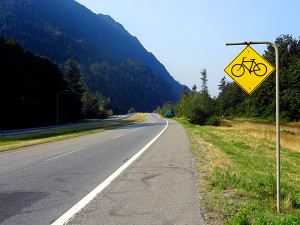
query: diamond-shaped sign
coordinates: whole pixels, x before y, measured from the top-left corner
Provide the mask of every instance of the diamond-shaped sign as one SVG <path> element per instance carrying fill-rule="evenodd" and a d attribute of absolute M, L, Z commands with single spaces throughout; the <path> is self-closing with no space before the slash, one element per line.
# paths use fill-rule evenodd
<path fill-rule="evenodd" d="M 256 52 L 253 48 L 248 45 L 225 69 L 224 70 L 244 91 L 250 94 L 270 75 L 275 69 L 271 64 Z"/>

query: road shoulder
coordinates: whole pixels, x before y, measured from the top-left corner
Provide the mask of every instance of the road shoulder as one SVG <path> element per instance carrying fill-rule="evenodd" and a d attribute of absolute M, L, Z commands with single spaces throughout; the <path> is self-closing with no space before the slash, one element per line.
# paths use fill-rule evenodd
<path fill-rule="evenodd" d="M 205 224 L 200 212 L 200 206 L 193 165 L 193 161 L 187 135 L 183 127 L 177 121 L 169 120 L 169 126 L 159 139 L 133 164 L 78 214 L 67 224 L 168 224 Z"/>

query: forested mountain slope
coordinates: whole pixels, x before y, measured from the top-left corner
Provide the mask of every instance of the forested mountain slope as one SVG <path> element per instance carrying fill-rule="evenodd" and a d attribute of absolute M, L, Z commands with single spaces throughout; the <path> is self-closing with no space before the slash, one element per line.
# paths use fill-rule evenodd
<path fill-rule="evenodd" d="M 65 62 L 71 57 L 80 64 L 83 76 L 92 91 L 99 91 L 112 100 L 111 107 L 117 111 L 124 112 L 127 108 L 132 106 L 142 110 L 151 110 L 155 105 L 159 105 L 166 101 L 178 99 L 181 88 L 181 85 L 173 79 L 162 64 L 150 53 L 146 51 L 137 38 L 132 36 L 118 23 L 108 16 L 102 15 L 97 15 L 78 3 L 72 0 L 0 0 L 0 34 L 9 39 L 14 38 L 23 47 L 40 55 L 46 56 L 57 63 L 60 68 L 64 68 Z M 142 97 L 146 99 L 143 106 L 136 101 L 127 100 L 128 103 L 124 102 L 125 99 Z"/>
<path fill-rule="evenodd" d="M 8 41 L 0 36 L 0 81 L 1 85 L 0 92 L 1 107 L 0 114 L 0 130 L 4 130 L 39 126 L 52 125 L 56 124 L 56 95 L 62 90 L 66 90 L 68 86 L 62 75 L 56 65 L 46 58 L 38 56 L 28 51 L 23 49 L 14 41 Z M 70 121 L 72 115 L 76 114 L 71 94 L 64 94 L 60 99 L 65 102 L 64 109 L 60 106 L 61 110 L 67 115 Z"/>

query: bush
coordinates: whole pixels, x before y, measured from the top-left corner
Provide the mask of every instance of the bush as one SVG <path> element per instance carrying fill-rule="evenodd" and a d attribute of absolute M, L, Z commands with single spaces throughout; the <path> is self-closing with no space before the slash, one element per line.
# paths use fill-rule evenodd
<path fill-rule="evenodd" d="M 98 113 L 98 118 L 107 118 L 108 116 L 107 111 L 105 110 L 100 109 Z"/>
<path fill-rule="evenodd" d="M 216 126 L 220 126 L 221 122 L 221 118 L 217 116 L 212 116 L 214 117 L 211 117 L 207 120 L 206 125 Z"/>
<path fill-rule="evenodd" d="M 190 123 L 198 125 L 205 125 L 211 115 L 214 115 L 214 105 L 213 100 L 209 98 L 209 96 L 198 94 L 200 93 L 190 93 L 189 95 L 184 98 L 183 97 L 177 105 L 176 108 L 179 116 L 184 116 Z"/>
<path fill-rule="evenodd" d="M 190 109 L 186 114 L 186 116 L 189 122 L 193 124 L 202 125 L 204 125 L 206 123 L 208 116 L 202 108 L 201 106 L 197 105 L 193 106 L 195 107 L 190 108 Z"/>

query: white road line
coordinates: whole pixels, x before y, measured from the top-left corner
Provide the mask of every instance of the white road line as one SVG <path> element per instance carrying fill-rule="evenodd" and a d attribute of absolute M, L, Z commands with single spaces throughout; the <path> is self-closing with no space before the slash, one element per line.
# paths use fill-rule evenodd
<path fill-rule="evenodd" d="M 71 152 L 66 153 L 52 158 L 47 160 L 48 161 L 52 161 L 50 160 L 56 159 L 69 154 L 82 150 L 86 148 L 87 147 L 83 147 L 83 148 L 78 149 Z"/>
<path fill-rule="evenodd" d="M 136 154 L 111 175 L 104 181 L 86 196 L 75 205 L 69 210 L 65 213 L 53 223 L 51 224 L 54 225 L 61 225 L 65 224 L 72 219 L 72 217 L 80 211 L 100 193 L 115 179 L 128 167 L 146 151 L 163 133 L 167 128 L 168 126 L 168 121 L 166 120 L 167 123 L 164 129 L 153 139 Z"/>
<path fill-rule="evenodd" d="M 115 139 L 119 137 L 124 136 L 126 134 L 121 134 L 123 135 L 120 135 L 112 138 Z"/>

